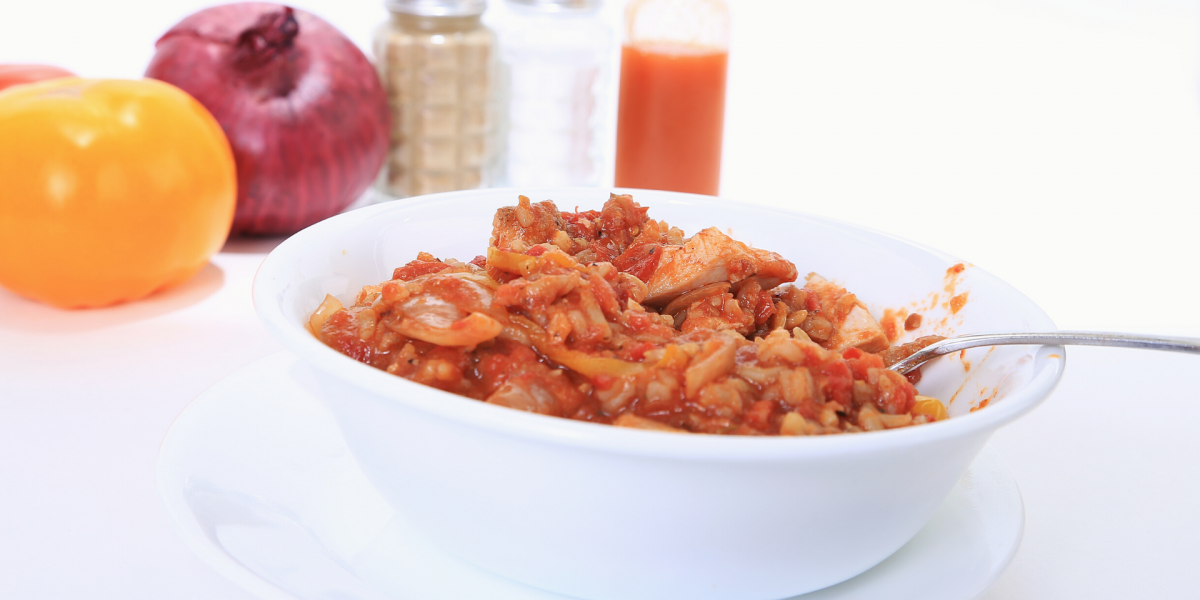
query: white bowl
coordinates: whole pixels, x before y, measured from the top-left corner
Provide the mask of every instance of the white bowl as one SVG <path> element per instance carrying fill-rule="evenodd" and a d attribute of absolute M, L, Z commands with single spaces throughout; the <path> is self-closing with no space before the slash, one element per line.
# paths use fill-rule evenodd
<path fill-rule="evenodd" d="M 439 194 L 367 207 L 323 221 L 286 240 L 263 261 L 254 283 L 254 303 L 263 323 L 285 346 L 316 369 L 324 397 L 357 460 L 385 498 L 433 542 L 464 559 L 514 580 L 568 595 L 596 599 L 776 599 L 826 587 L 869 569 L 906 543 L 926 523 L 996 428 L 1027 412 L 1048 396 L 1061 376 L 1065 355 L 1061 347 L 1009 347 L 975 350 L 928 365 L 918 390 L 951 402 L 949 420 L 915 427 L 872 433 L 797 438 L 760 438 L 670 434 L 626 429 L 519 412 L 424 387 L 355 361 L 318 342 L 302 325 L 328 292 L 348 303 L 363 285 L 382 282 L 420 251 L 466 260 L 485 252 L 494 209 L 515 203 L 520 192 L 537 201 L 552 198 L 561 209 L 598 209 L 608 196 L 608 189 L 488 190 Z M 627 190 L 652 216 L 692 233 L 714 224 L 743 241 L 784 254 L 804 273 L 815 271 L 857 293 L 878 317 L 887 306 L 921 311 L 926 325 L 911 335 L 1055 329 L 1048 316 L 1018 291 L 974 266 L 959 275 L 953 293 L 969 292 L 967 304 L 956 314 L 948 309 L 947 270 L 959 260 L 882 234 L 823 219 L 689 194 Z M 970 411 L 987 398 L 985 409 Z"/>

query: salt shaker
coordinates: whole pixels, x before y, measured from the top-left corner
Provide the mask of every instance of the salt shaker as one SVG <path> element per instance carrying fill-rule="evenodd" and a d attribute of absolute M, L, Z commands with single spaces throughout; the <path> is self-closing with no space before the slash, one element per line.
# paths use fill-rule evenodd
<path fill-rule="evenodd" d="M 503 124 L 504 128 L 501 177 L 503 184 L 522 188 L 572 185 L 599 186 L 604 171 L 603 138 L 609 54 L 615 43 L 614 34 L 598 13 L 602 0 L 507 0 L 498 27 L 504 88 Z"/>
<path fill-rule="evenodd" d="M 486 0 L 387 0 L 385 4 L 392 16 L 377 29 L 374 40 L 376 63 L 392 111 L 391 149 L 379 184 L 384 193 L 399 197 L 490 186 L 496 163 L 496 35 L 480 21 L 487 6 Z"/>

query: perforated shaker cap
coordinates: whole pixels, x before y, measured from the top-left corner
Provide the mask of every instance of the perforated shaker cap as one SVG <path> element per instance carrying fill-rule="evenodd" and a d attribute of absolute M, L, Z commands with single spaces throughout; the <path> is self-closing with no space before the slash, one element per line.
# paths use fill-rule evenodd
<path fill-rule="evenodd" d="M 481 15 L 487 9 L 487 0 L 385 0 L 385 5 L 390 11 L 417 16 L 428 16 L 437 17 L 441 16 L 452 17 Z"/>
<path fill-rule="evenodd" d="M 582 11 L 591 10 L 600 6 L 602 0 L 508 0 L 509 3 L 543 12 Z"/>

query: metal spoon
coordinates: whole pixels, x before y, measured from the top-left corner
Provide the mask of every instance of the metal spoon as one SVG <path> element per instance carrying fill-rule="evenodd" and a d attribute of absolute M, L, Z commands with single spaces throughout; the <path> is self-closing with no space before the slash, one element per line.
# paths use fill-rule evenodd
<path fill-rule="evenodd" d="M 1015 333 L 975 334 L 949 338 L 936 342 L 889 366 L 891 370 L 904 374 L 934 358 L 969 348 L 984 346 L 1009 345 L 1080 345 L 1126 347 L 1200 354 L 1200 339 L 1192 338 L 1078 331 L 1059 331 L 1044 333 Z"/>

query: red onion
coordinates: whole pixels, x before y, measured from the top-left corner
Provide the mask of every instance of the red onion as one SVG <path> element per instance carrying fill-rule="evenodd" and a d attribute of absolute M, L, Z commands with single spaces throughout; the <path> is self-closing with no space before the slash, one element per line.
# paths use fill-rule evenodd
<path fill-rule="evenodd" d="M 227 134 L 235 157 L 238 180 L 238 200 L 232 231 L 239 234 L 289 234 L 339 212 L 365 191 L 379 171 L 388 149 L 389 121 L 387 101 L 376 72 L 362 52 L 329 23 L 309 13 L 270 3 L 237 3 L 208 8 L 186 18 L 161 37 L 145 75 L 175 85 L 192 95 L 212 113 Z"/>

